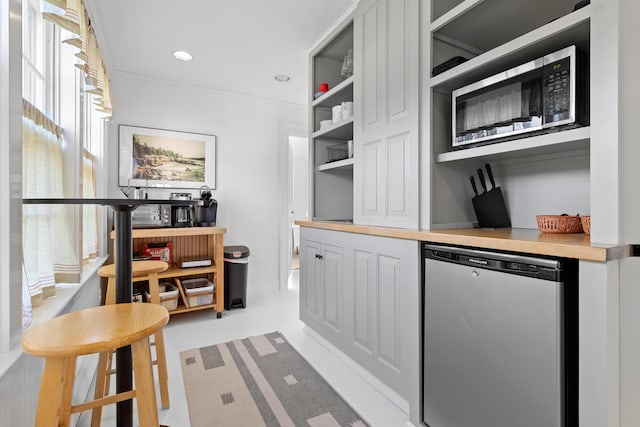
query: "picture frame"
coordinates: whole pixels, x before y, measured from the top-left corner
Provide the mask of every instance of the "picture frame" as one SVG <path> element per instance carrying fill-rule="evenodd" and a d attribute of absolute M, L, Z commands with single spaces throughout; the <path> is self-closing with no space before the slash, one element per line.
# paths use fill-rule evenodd
<path fill-rule="evenodd" d="M 200 188 L 205 185 L 211 189 L 215 189 L 216 183 L 216 136 L 212 135 L 125 125 L 119 125 L 119 155 L 118 159 L 119 177 L 119 187 L 179 188 Z"/>

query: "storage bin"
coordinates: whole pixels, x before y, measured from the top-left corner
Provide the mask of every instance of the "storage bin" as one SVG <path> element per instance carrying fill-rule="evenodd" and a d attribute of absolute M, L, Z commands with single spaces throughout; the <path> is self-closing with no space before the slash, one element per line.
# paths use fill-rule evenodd
<path fill-rule="evenodd" d="M 335 144 L 327 147 L 328 155 L 328 161 L 330 162 L 342 160 L 348 158 L 348 148 L 347 144 L 341 144 Z"/>
<path fill-rule="evenodd" d="M 160 280 L 159 283 L 159 292 L 161 293 L 165 292 L 170 288 L 173 286 L 174 286 L 172 282 L 167 280 Z"/>
<path fill-rule="evenodd" d="M 213 303 L 213 298 L 214 284 L 205 278 L 197 278 L 193 279 L 182 280 L 181 283 L 184 289 L 189 307 L 194 307 L 204 305 L 208 305 Z"/>
<path fill-rule="evenodd" d="M 171 311 L 176 309 L 178 304 L 179 294 L 178 288 L 174 285 L 168 282 L 161 282 L 160 288 L 164 287 L 165 291 L 159 292 L 160 302 L 167 310 Z M 149 293 L 145 291 L 146 297 L 146 301 L 150 301 L 151 298 Z"/>

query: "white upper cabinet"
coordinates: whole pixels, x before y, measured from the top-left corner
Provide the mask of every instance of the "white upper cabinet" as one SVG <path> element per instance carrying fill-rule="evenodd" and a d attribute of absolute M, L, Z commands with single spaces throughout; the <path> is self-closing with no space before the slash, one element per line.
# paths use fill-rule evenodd
<path fill-rule="evenodd" d="M 355 160 L 354 165 L 354 222 L 360 224 L 412 228 L 418 228 L 419 212 L 418 172 L 419 124 L 419 34 L 419 0 L 361 0 L 356 10 L 354 20 L 354 36 L 355 66 L 354 96 L 358 111 L 354 117 Z"/>

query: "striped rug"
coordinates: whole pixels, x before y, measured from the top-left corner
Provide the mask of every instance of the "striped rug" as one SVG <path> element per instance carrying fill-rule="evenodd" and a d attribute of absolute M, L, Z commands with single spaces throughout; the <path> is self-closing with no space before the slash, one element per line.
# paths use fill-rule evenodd
<path fill-rule="evenodd" d="M 297 353 L 278 331 L 267 334 L 181 352 L 180 356 L 191 424 L 192 427 L 217 426 L 251 426 L 364 427 L 368 425 L 359 416 L 307 362 Z"/>

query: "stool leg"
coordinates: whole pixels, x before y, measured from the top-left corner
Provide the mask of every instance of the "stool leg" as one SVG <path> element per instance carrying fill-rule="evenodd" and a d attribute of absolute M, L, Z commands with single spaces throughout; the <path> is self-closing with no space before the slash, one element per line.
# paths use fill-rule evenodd
<path fill-rule="evenodd" d="M 61 401 L 64 373 L 67 359 L 63 358 L 46 358 L 44 371 L 42 377 L 40 388 L 35 425 L 37 427 L 58 427 L 58 408 Z"/>
<path fill-rule="evenodd" d="M 109 385 L 112 351 L 106 351 L 99 354 L 99 358 L 96 376 L 96 382 L 94 396 L 94 401 L 103 397 L 109 394 Z M 99 427 L 101 423 L 102 413 L 102 406 L 94 408 L 92 412 L 91 427 Z"/>
<path fill-rule="evenodd" d="M 155 395 L 153 375 L 151 361 L 151 357 L 148 338 L 144 338 L 131 344 L 135 382 L 135 392 L 138 410 L 138 419 L 140 427 L 155 427 L 159 426 Z"/>
<path fill-rule="evenodd" d="M 76 363 L 77 359 L 75 355 L 70 357 L 66 358 L 63 381 L 61 385 L 62 389 L 62 392 L 59 411 L 59 427 L 69 427 L 70 423 L 73 387 L 75 379 Z"/>
<path fill-rule="evenodd" d="M 107 289 L 105 299 L 105 305 L 115 304 L 116 300 L 116 284 L 115 277 L 111 276 L 108 278 L 107 285 Z"/>
<path fill-rule="evenodd" d="M 163 334 L 162 329 L 155 333 L 156 362 L 157 360 L 158 380 L 160 389 L 161 401 L 161 406 L 164 410 L 170 408 L 168 384 L 168 374 L 167 370 L 166 357 Z M 160 304 L 158 273 L 151 273 L 148 277 L 151 303 Z"/>
<path fill-rule="evenodd" d="M 155 333 L 155 348 L 159 383 L 161 399 L 161 405 L 162 409 L 168 409 L 170 406 L 168 384 L 168 378 L 165 349 L 163 331 L 161 330 Z"/>

